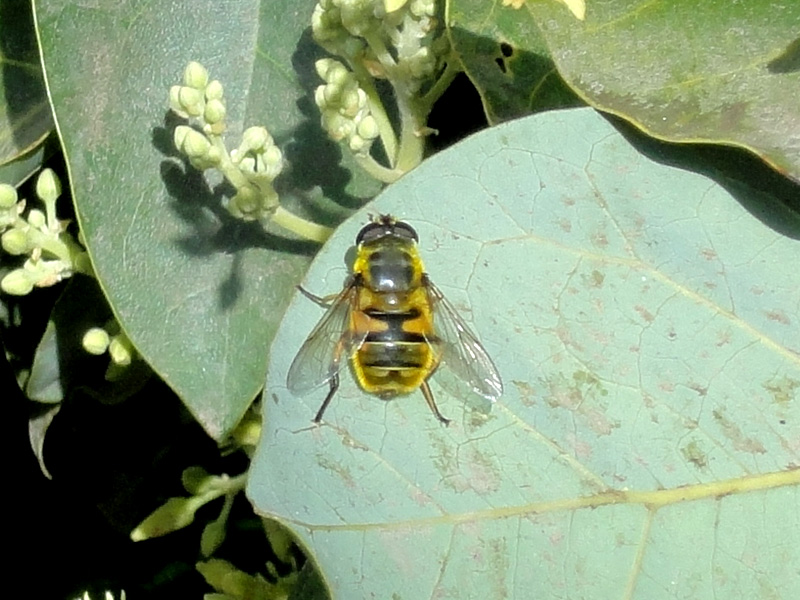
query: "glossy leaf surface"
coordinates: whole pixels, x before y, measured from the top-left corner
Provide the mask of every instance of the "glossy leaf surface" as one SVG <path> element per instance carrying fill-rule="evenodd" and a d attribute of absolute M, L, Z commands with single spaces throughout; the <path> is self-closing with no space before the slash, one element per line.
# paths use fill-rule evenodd
<path fill-rule="evenodd" d="M 306 32 L 314 2 L 219 2 L 115 3 L 102 6 L 44 0 L 35 4 L 47 78 L 68 163 L 78 219 L 100 282 L 114 312 L 137 349 L 157 373 L 174 389 L 209 433 L 219 439 L 235 425 L 262 385 L 269 343 L 295 286 L 317 246 L 296 241 L 281 230 L 264 231 L 231 219 L 219 203 L 232 189 L 183 165 L 172 146 L 173 127 L 181 122 L 167 111 L 169 86 L 181 83 L 184 66 L 191 60 L 200 61 L 224 86 L 227 105 L 227 146 L 234 149 L 245 126 L 265 125 L 293 163 L 281 190 L 283 200 L 304 213 L 300 200 L 318 186 L 331 198 L 352 203 L 359 189 L 340 165 L 339 147 L 323 139 L 312 97 L 317 81 L 312 65 L 317 52 Z M 332 204 L 315 212 L 316 219 L 334 224 L 344 211 Z"/>
<path fill-rule="evenodd" d="M 5 1 L 0 3 L 0 73 L 2 77 L 0 100 L 0 166 L 32 151 L 52 130 L 54 125 L 43 81 L 37 45 L 31 17 L 31 10 L 29 2 Z M 3 173 L 2 182 L 16 185 L 21 180 L 9 173 Z"/>

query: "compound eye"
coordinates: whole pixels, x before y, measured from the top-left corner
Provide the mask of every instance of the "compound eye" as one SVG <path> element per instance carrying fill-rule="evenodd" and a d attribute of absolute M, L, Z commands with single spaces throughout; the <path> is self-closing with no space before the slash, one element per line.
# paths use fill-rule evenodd
<path fill-rule="evenodd" d="M 400 221 L 396 221 L 394 224 L 394 229 L 397 234 L 401 236 L 406 238 L 411 239 L 415 242 L 418 242 L 418 235 L 416 231 L 411 226 L 404 222 Z"/>
<path fill-rule="evenodd" d="M 385 232 L 385 227 L 382 223 L 372 222 L 363 227 L 359 232 L 356 239 L 356 245 L 358 246 L 365 242 L 373 241 L 375 239 L 382 236 Z"/>

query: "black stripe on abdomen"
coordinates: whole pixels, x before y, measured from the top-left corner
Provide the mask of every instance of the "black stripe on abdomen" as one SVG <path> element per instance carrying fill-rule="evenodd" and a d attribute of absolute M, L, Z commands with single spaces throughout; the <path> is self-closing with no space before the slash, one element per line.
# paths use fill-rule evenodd
<path fill-rule="evenodd" d="M 384 311 L 374 308 L 367 308 L 363 312 L 372 319 L 380 322 L 386 326 L 381 330 L 373 330 L 369 332 L 365 342 L 386 343 L 396 342 L 401 343 L 426 343 L 425 337 L 419 333 L 406 331 L 402 328 L 406 322 L 419 318 L 421 313 L 418 309 L 414 308 L 401 312 L 390 312 Z"/>
<path fill-rule="evenodd" d="M 422 334 L 403 331 L 395 331 L 388 329 L 384 331 L 371 332 L 367 335 L 365 342 L 385 344 L 397 343 L 416 344 L 420 344 L 428 342 Z"/>
<path fill-rule="evenodd" d="M 369 336 L 358 352 L 359 362 L 365 368 L 371 367 L 392 370 L 401 370 L 421 368 L 428 363 L 430 350 L 426 344 L 407 341 L 402 341 L 394 339 L 386 341 L 372 341 Z"/>

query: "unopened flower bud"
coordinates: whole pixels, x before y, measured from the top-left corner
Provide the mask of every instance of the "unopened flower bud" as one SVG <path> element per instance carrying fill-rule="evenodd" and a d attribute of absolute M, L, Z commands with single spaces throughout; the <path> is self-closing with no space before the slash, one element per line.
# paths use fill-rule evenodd
<path fill-rule="evenodd" d="M 36 182 L 36 195 L 45 202 L 51 202 L 56 200 L 60 195 L 62 191 L 60 181 L 52 169 L 46 168 L 39 175 Z"/>
<path fill-rule="evenodd" d="M 395 11 L 403 7 L 407 4 L 409 0 L 384 0 L 383 5 L 384 3 L 384 9 L 386 13 L 390 13 Z"/>
<path fill-rule="evenodd" d="M 372 115 L 366 115 L 357 126 L 357 133 L 362 137 L 369 140 L 377 138 L 379 134 L 379 129 L 377 123 Z"/>
<path fill-rule="evenodd" d="M 19 296 L 25 295 L 29 293 L 33 290 L 34 284 L 27 272 L 23 268 L 18 268 L 8 273 L 0 282 L 0 289 L 6 293 Z"/>
<path fill-rule="evenodd" d="M 353 134 L 349 139 L 348 144 L 351 151 L 357 154 L 361 154 L 365 147 L 367 143 L 363 138 L 356 134 Z"/>
<path fill-rule="evenodd" d="M 225 105 L 219 99 L 212 99 L 206 103 L 204 114 L 204 118 L 206 122 L 212 124 L 220 122 L 224 120 L 226 113 Z"/>
<path fill-rule="evenodd" d="M 283 168 L 283 158 L 281 150 L 276 146 L 273 145 L 267 149 L 263 156 L 264 164 L 266 170 L 264 174 L 271 180 L 274 180 L 281 172 Z"/>
<path fill-rule="evenodd" d="M 82 340 L 82 344 L 85 350 L 91 354 L 96 355 L 103 355 L 109 347 L 110 342 L 110 338 L 108 333 L 105 329 L 97 327 L 93 327 L 85 333 Z"/>
<path fill-rule="evenodd" d="M 46 224 L 46 218 L 45 214 L 41 211 L 37 209 L 32 209 L 29 213 L 27 219 L 30 225 L 35 228 L 40 229 L 44 228 Z"/>
<path fill-rule="evenodd" d="M 351 134 L 354 128 L 353 120 L 348 119 L 337 113 L 333 112 L 328 112 L 323 114 L 323 126 L 326 131 L 328 131 L 329 135 L 334 141 L 338 141 L 347 137 Z"/>
<path fill-rule="evenodd" d="M 240 152 L 246 152 L 251 151 L 260 152 L 269 146 L 273 144 L 273 139 L 264 127 L 250 127 L 243 132 L 242 137 L 242 143 L 240 148 Z"/>
<path fill-rule="evenodd" d="M 350 73 L 346 67 L 337 61 L 332 61 L 333 63 L 327 73 L 327 81 L 331 84 L 341 86 L 345 84 L 348 80 Z"/>
<path fill-rule="evenodd" d="M 23 230 L 15 228 L 7 231 L 0 237 L 0 243 L 5 251 L 10 254 L 17 256 L 27 253 L 30 249 L 27 234 Z"/>
<path fill-rule="evenodd" d="M 194 117 L 198 117 L 203 113 L 204 105 L 204 94 L 199 90 L 188 87 L 181 87 L 178 94 L 180 107 L 189 115 Z"/>
<path fill-rule="evenodd" d="M 329 84 L 323 87 L 323 95 L 326 105 L 330 105 L 334 106 L 338 104 L 340 100 L 342 89 L 339 85 Z"/>
<path fill-rule="evenodd" d="M 199 90 L 205 88 L 208 82 L 208 72 L 204 66 L 195 61 L 191 61 L 187 66 L 184 72 L 184 84 L 189 87 Z"/>
<path fill-rule="evenodd" d="M 126 366 L 130 364 L 132 360 L 132 348 L 129 341 L 121 334 L 111 339 L 108 349 L 112 361 L 117 365 Z"/>
<path fill-rule="evenodd" d="M 189 130 L 185 132 L 182 145 L 180 149 L 188 156 L 191 158 L 204 157 L 207 153 L 211 145 L 208 139 L 202 134 L 190 128 L 186 128 Z"/>
<path fill-rule="evenodd" d="M 316 61 L 315 64 L 315 68 L 320 78 L 327 81 L 327 73 L 330 68 L 336 61 L 330 58 L 324 58 Z"/>
<path fill-rule="evenodd" d="M 184 108 L 181 104 L 180 99 L 180 93 L 182 86 L 175 85 L 170 88 L 169 95 L 169 103 L 170 109 L 176 113 L 180 116 L 184 118 L 188 118 L 188 114 L 185 112 Z"/>
<path fill-rule="evenodd" d="M 203 158 L 208 166 L 208 168 L 215 167 L 219 165 L 222 157 L 221 152 L 217 147 L 211 146 L 208 150 Z"/>
<path fill-rule="evenodd" d="M 7 209 L 12 207 L 18 202 L 18 195 L 15 188 L 8 184 L 0 184 L 0 209 Z"/>
<path fill-rule="evenodd" d="M 205 96 L 207 101 L 214 100 L 220 100 L 223 98 L 224 90 L 222 85 L 220 81 L 216 80 L 211 80 L 213 81 L 209 82 L 205 89 Z"/>
<path fill-rule="evenodd" d="M 321 85 L 316 88 L 314 96 L 315 103 L 320 109 L 324 109 L 327 105 L 327 101 L 325 97 L 325 91 L 326 85 Z"/>

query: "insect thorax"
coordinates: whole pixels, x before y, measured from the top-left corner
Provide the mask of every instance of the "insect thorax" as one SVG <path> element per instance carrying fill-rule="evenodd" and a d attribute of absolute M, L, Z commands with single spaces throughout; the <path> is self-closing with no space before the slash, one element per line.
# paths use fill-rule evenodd
<path fill-rule="evenodd" d="M 372 291 L 381 294 L 401 294 L 410 292 L 421 285 L 423 269 L 415 244 L 404 239 L 384 238 L 377 243 L 363 246 L 359 249 L 353 271 L 361 276 L 363 285 Z"/>

